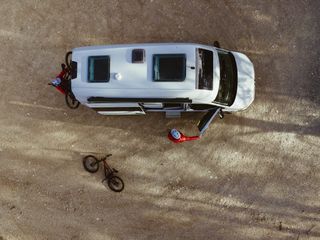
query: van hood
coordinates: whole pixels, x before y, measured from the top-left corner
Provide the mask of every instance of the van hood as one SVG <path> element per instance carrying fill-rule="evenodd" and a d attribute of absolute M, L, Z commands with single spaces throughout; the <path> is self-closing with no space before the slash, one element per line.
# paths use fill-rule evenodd
<path fill-rule="evenodd" d="M 252 63 L 247 56 L 241 53 L 237 52 L 232 52 L 236 62 L 237 68 L 238 79 L 237 94 L 234 103 L 230 106 L 230 110 L 237 111 L 246 109 L 253 102 L 255 95 L 255 76 L 254 67 Z"/>

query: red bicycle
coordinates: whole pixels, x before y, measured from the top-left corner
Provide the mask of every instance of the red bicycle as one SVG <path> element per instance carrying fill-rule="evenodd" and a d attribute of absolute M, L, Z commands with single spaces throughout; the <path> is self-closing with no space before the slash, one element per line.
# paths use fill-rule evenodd
<path fill-rule="evenodd" d="M 67 52 L 66 56 L 65 57 L 65 63 L 61 64 L 61 68 L 62 68 L 61 72 L 57 75 L 55 79 L 49 83 L 47 84 L 53 86 L 60 92 L 65 95 L 65 100 L 68 107 L 72 109 L 75 109 L 79 107 L 80 103 L 75 97 L 73 93 L 72 94 L 71 85 L 72 75 L 73 69 L 71 55 L 72 57 L 72 52 Z"/>

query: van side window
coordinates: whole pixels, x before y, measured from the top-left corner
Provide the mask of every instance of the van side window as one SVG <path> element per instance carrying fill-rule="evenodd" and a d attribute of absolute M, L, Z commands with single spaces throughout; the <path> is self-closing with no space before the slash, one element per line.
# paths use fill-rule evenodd
<path fill-rule="evenodd" d="M 109 82 L 110 78 L 110 57 L 108 56 L 90 56 L 88 59 L 88 81 L 91 82 Z"/>
<path fill-rule="evenodd" d="M 186 55 L 184 54 L 157 54 L 153 55 L 153 80 L 156 81 L 184 81 L 186 76 Z"/>

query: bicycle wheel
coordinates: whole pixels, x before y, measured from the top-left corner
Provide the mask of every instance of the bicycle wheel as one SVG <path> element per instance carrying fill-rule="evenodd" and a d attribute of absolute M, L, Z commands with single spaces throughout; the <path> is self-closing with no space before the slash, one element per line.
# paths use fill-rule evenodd
<path fill-rule="evenodd" d="M 70 52 L 67 52 L 65 58 L 65 62 L 68 68 L 71 69 L 72 54 L 72 51 L 68 51 Z"/>
<path fill-rule="evenodd" d="M 67 92 L 65 96 L 65 100 L 67 105 L 70 109 L 75 109 L 79 107 L 80 103 L 74 96 L 71 92 Z"/>
<path fill-rule="evenodd" d="M 83 165 L 86 171 L 91 172 L 89 173 L 94 173 L 98 171 L 99 167 L 98 159 L 94 156 L 92 155 L 88 155 L 83 158 Z"/>
<path fill-rule="evenodd" d="M 115 176 L 111 176 L 113 177 L 108 178 L 108 185 L 111 190 L 115 192 L 121 192 L 124 188 L 124 184 L 123 180 L 119 177 Z"/>

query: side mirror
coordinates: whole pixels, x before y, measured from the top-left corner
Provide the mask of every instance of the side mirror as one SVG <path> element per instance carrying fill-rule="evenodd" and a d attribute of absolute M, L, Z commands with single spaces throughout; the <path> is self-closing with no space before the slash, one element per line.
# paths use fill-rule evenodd
<path fill-rule="evenodd" d="M 220 43 L 218 41 L 214 41 L 213 46 L 219 48 L 220 48 Z"/>

